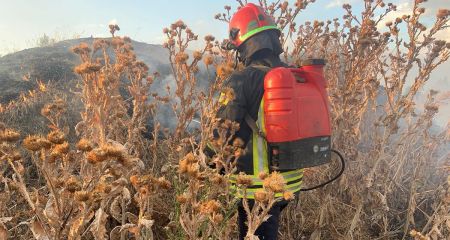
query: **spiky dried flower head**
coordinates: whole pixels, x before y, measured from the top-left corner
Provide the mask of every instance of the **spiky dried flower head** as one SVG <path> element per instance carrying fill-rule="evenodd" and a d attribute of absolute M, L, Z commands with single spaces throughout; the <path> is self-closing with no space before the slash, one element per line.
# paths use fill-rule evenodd
<path fill-rule="evenodd" d="M 213 175 L 210 179 L 212 183 L 218 185 L 222 186 L 226 183 L 226 179 L 221 175 L 216 173 L 216 174 Z"/>
<path fill-rule="evenodd" d="M 268 177 L 264 179 L 263 183 L 263 187 L 267 190 L 277 193 L 283 192 L 285 188 L 285 181 L 282 175 L 278 172 L 272 172 Z"/>
<path fill-rule="evenodd" d="M 78 45 L 79 46 L 72 47 L 72 49 L 71 49 L 73 53 L 81 55 L 82 54 L 86 54 L 91 52 L 91 50 L 88 44 L 84 42 L 83 42 Z"/>
<path fill-rule="evenodd" d="M 212 216 L 212 222 L 215 224 L 220 224 L 222 222 L 224 218 L 222 214 L 218 213 L 214 213 Z"/>
<path fill-rule="evenodd" d="M 263 190 L 259 190 L 255 192 L 254 197 L 255 201 L 262 203 L 264 203 L 268 201 L 269 197 L 269 193 L 267 191 Z"/>
<path fill-rule="evenodd" d="M 188 198 L 185 194 L 183 194 L 176 196 L 176 198 L 177 202 L 181 204 L 185 204 L 187 202 Z"/>
<path fill-rule="evenodd" d="M 76 146 L 78 150 L 83 151 L 90 151 L 93 149 L 93 145 L 92 142 L 84 138 L 82 138 L 77 144 Z"/>
<path fill-rule="evenodd" d="M 38 151 L 44 148 L 48 149 L 51 145 L 51 143 L 41 136 L 33 135 L 34 136 L 29 136 L 23 140 L 23 146 L 27 149 L 31 151 Z"/>
<path fill-rule="evenodd" d="M 201 203 L 200 208 L 200 213 L 205 214 L 211 214 L 219 212 L 221 205 L 218 201 L 214 200 L 211 200 Z"/>
<path fill-rule="evenodd" d="M 131 43 L 132 41 L 132 39 L 128 36 L 123 36 L 122 39 L 123 39 L 125 43 Z"/>
<path fill-rule="evenodd" d="M 93 43 L 93 47 L 94 51 L 98 50 L 99 49 L 104 49 L 108 48 L 111 44 L 108 40 L 104 39 L 95 39 Z"/>
<path fill-rule="evenodd" d="M 131 175 L 129 179 L 130 179 L 130 183 L 135 187 L 139 186 L 140 185 L 140 181 L 139 176 L 135 175 Z"/>
<path fill-rule="evenodd" d="M 198 162 L 198 161 L 194 155 L 193 153 L 189 153 L 183 157 L 179 162 L 179 173 L 185 173 L 189 171 L 190 165 L 191 165 Z"/>
<path fill-rule="evenodd" d="M 448 9 L 439 9 L 436 15 L 437 17 L 437 18 L 441 19 L 448 18 L 446 17 L 450 16 L 450 10 Z"/>
<path fill-rule="evenodd" d="M 125 153 L 123 148 L 116 146 L 112 144 L 104 144 L 106 145 L 102 145 L 101 148 L 109 157 L 122 157 Z"/>
<path fill-rule="evenodd" d="M 235 147 L 241 148 L 244 147 L 244 141 L 242 140 L 243 139 L 238 137 L 233 140 L 233 144 L 231 144 Z"/>
<path fill-rule="evenodd" d="M 214 63 L 213 62 L 214 59 L 212 55 L 208 54 L 209 55 L 206 55 L 203 59 L 204 64 L 208 66 Z"/>
<path fill-rule="evenodd" d="M 180 52 L 176 54 L 175 58 L 175 62 L 179 64 L 184 64 L 189 59 L 189 55 L 187 53 L 183 52 Z"/>
<path fill-rule="evenodd" d="M 66 140 L 66 142 L 64 142 L 60 144 L 58 144 L 54 147 L 53 152 L 60 154 L 67 154 L 69 152 L 70 148 L 69 144 Z"/>
<path fill-rule="evenodd" d="M 10 159 L 13 161 L 17 161 L 21 159 L 22 157 L 20 152 L 16 150 L 14 150 L 10 155 Z"/>
<path fill-rule="evenodd" d="M 199 51 L 194 51 L 193 54 L 194 59 L 197 60 L 201 60 L 203 56 L 203 54 Z"/>
<path fill-rule="evenodd" d="M 239 185 L 245 186 L 249 186 L 253 185 L 253 182 L 251 176 L 247 175 L 242 172 L 238 174 L 236 178 L 236 183 Z"/>
<path fill-rule="evenodd" d="M 75 200 L 79 201 L 80 202 L 85 202 L 89 200 L 91 196 L 90 192 L 86 191 L 76 191 L 74 196 Z"/>
<path fill-rule="evenodd" d="M 65 140 L 65 135 L 62 131 L 58 130 L 52 130 L 47 136 L 47 138 L 51 143 L 56 144 L 62 144 Z"/>
<path fill-rule="evenodd" d="M 283 198 L 287 201 L 293 200 L 295 197 L 295 195 L 290 191 L 287 191 L 283 192 Z"/>
<path fill-rule="evenodd" d="M 62 159 L 63 157 L 64 156 L 60 153 L 55 151 L 52 151 L 47 159 L 49 163 L 53 163 L 57 161 L 58 159 Z"/>
<path fill-rule="evenodd" d="M 19 132 L 16 131 L 12 129 L 2 129 L 4 130 L 0 130 L 0 142 L 3 141 L 10 142 L 14 142 L 18 140 L 19 140 L 20 136 Z"/>
<path fill-rule="evenodd" d="M 120 30 L 120 28 L 117 23 L 114 22 L 116 21 L 112 21 L 108 26 L 109 26 L 110 32 L 114 37 L 115 32 Z"/>
<path fill-rule="evenodd" d="M 209 42 L 213 42 L 215 39 L 215 37 L 211 35 L 207 35 L 204 37 L 205 41 Z"/>
<path fill-rule="evenodd" d="M 74 72 L 81 75 L 82 74 L 89 74 L 97 72 L 102 68 L 102 65 L 98 63 L 86 62 L 84 62 L 74 68 Z"/>
<path fill-rule="evenodd" d="M 161 177 L 157 179 L 157 183 L 159 186 L 160 187 L 164 189 L 170 189 L 172 185 L 171 184 L 170 182 L 163 177 Z"/>
<path fill-rule="evenodd" d="M 78 178 L 74 176 L 72 176 L 68 178 L 65 184 L 65 188 L 68 192 L 73 193 L 77 191 L 80 191 L 82 186 Z"/>
<path fill-rule="evenodd" d="M 416 240 L 428 240 L 429 238 L 425 236 L 420 232 L 413 229 L 413 231 L 412 229 L 409 233 L 409 235 L 412 237 Z"/>
<path fill-rule="evenodd" d="M 234 70 L 234 68 L 228 64 L 226 63 L 220 63 L 216 68 L 217 75 L 221 78 L 225 78 L 229 76 Z"/>
<path fill-rule="evenodd" d="M 99 148 L 95 148 L 87 154 L 87 159 L 90 163 L 94 164 L 102 162 L 106 160 L 107 159 L 107 155 L 105 151 L 103 149 Z"/>
<path fill-rule="evenodd" d="M 45 104 L 43 108 L 41 110 L 41 115 L 42 115 L 48 118 L 51 117 L 56 114 L 60 114 L 66 111 L 67 107 L 67 106 L 66 102 L 62 99 L 59 98 L 54 101 L 54 102 L 47 104 Z"/>
<path fill-rule="evenodd" d="M 269 174 L 266 172 L 260 172 L 258 175 L 258 177 L 262 180 L 266 179 L 267 178 Z"/>

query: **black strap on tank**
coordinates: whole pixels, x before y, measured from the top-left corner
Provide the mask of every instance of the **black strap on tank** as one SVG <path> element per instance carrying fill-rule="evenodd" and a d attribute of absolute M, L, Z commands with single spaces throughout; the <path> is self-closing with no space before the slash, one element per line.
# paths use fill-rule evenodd
<path fill-rule="evenodd" d="M 267 141 L 265 133 L 262 131 L 260 129 L 257 125 L 255 120 L 247 113 L 246 113 L 245 117 L 245 121 L 252 130 L 252 131 L 256 133 L 265 140 Z"/>

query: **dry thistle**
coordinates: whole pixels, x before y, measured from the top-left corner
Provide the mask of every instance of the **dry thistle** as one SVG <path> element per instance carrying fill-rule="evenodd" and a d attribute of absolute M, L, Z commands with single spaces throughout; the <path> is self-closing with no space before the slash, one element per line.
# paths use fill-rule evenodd
<path fill-rule="evenodd" d="M 10 159 L 13 161 L 17 161 L 21 159 L 22 157 L 19 151 L 15 150 L 14 150 L 10 156 Z"/>
<path fill-rule="evenodd" d="M 185 173 L 189 171 L 191 167 L 192 164 L 197 162 L 197 160 L 193 154 L 194 153 L 188 153 L 186 156 L 179 161 L 179 173 Z"/>
<path fill-rule="evenodd" d="M 202 53 L 198 51 L 194 51 L 193 54 L 194 59 L 197 60 L 201 60 L 203 56 L 203 54 Z"/>
<path fill-rule="evenodd" d="M 436 18 L 443 19 L 447 17 L 450 16 L 450 10 L 446 9 L 439 9 L 436 16 L 438 17 Z"/>
<path fill-rule="evenodd" d="M 74 68 L 74 72 L 81 75 L 84 74 L 89 74 L 97 72 L 101 69 L 102 66 L 99 64 L 97 63 L 85 62 L 79 65 Z"/>
<path fill-rule="evenodd" d="M 211 55 L 206 55 L 203 60 L 205 65 L 208 66 L 212 64 L 213 64 L 213 56 Z"/>
<path fill-rule="evenodd" d="M 263 180 L 267 178 L 268 174 L 267 172 L 260 172 L 258 176 L 261 180 Z"/>
<path fill-rule="evenodd" d="M 157 183 L 161 188 L 166 189 L 166 190 L 171 188 L 171 183 L 163 177 L 161 177 L 157 179 Z"/>
<path fill-rule="evenodd" d="M 295 196 L 291 191 L 287 191 L 283 192 L 283 198 L 288 201 L 292 200 L 296 197 Z"/>
<path fill-rule="evenodd" d="M 238 185 L 249 186 L 253 185 L 253 182 L 251 176 L 245 174 L 241 172 L 236 178 L 236 182 Z"/>
<path fill-rule="evenodd" d="M 187 63 L 185 62 L 188 60 L 189 56 L 187 53 L 183 52 L 179 52 L 175 57 L 175 59 L 176 63 L 181 64 Z"/>
<path fill-rule="evenodd" d="M 23 146 L 27 149 L 31 151 L 38 151 L 42 149 L 43 148 L 49 148 L 51 144 L 50 142 L 49 142 L 45 139 L 39 136 L 33 135 L 34 136 L 29 136 L 23 140 Z"/>
<path fill-rule="evenodd" d="M 56 144 L 62 144 L 65 140 L 65 135 L 62 131 L 58 130 L 52 130 L 47 136 L 47 138 L 51 143 Z"/>
<path fill-rule="evenodd" d="M 254 197 L 255 201 L 262 203 L 264 203 L 268 201 L 269 197 L 269 195 L 267 191 L 263 190 L 259 190 L 255 192 Z"/>
<path fill-rule="evenodd" d="M 221 205 L 218 201 L 214 200 L 210 200 L 206 202 L 203 202 L 200 206 L 200 213 L 205 214 L 210 214 L 217 213 L 220 209 Z"/>
<path fill-rule="evenodd" d="M 85 202 L 89 200 L 91 196 L 90 192 L 84 191 L 76 191 L 74 196 L 75 200 L 79 201 L 80 202 Z"/>
<path fill-rule="evenodd" d="M 16 131 L 12 129 L 5 129 L 1 131 L 0 132 L 0 142 L 3 141 L 10 142 L 14 142 L 20 139 L 20 134 Z"/>
<path fill-rule="evenodd" d="M 65 187 L 65 188 L 68 192 L 73 193 L 81 190 L 81 184 L 80 182 L 75 176 L 71 176 L 67 181 Z"/>
<path fill-rule="evenodd" d="M 67 142 L 62 142 L 64 143 L 58 144 L 56 145 L 53 150 L 54 153 L 63 154 L 65 154 L 69 152 L 70 148 L 69 143 Z"/>
<path fill-rule="evenodd" d="M 222 214 L 218 213 L 214 213 L 212 217 L 212 222 L 215 224 L 219 224 L 223 222 L 224 218 Z"/>
<path fill-rule="evenodd" d="M 177 202 L 181 204 L 185 204 L 186 203 L 188 199 L 186 195 L 184 194 L 180 194 L 182 195 L 178 195 L 176 198 Z"/>
<path fill-rule="evenodd" d="M 94 164 L 102 162 L 106 160 L 107 159 L 107 155 L 105 151 L 103 149 L 99 148 L 95 148 L 87 154 L 87 159 L 90 163 Z"/>
<path fill-rule="evenodd" d="M 81 43 L 77 46 L 76 46 L 71 49 L 75 54 L 80 54 L 78 55 L 85 54 L 91 52 L 91 50 L 88 44 L 83 42 L 84 43 Z"/>
<path fill-rule="evenodd" d="M 281 174 L 277 172 L 272 172 L 268 177 L 264 179 L 263 183 L 263 187 L 266 189 L 271 191 L 275 193 L 279 193 L 284 191 L 285 187 L 285 181 Z"/>
<path fill-rule="evenodd" d="M 92 144 L 89 140 L 82 138 L 84 139 L 82 139 L 78 142 L 76 147 L 77 147 L 78 150 L 83 151 L 91 151 L 93 148 Z"/>
<path fill-rule="evenodd" d="M 211 182 L 214 184 L 222 186 L 223 185 L 226 183 L 226 180 L 222 175 L 218 174 L 214 174 L 211 178 Z"/>

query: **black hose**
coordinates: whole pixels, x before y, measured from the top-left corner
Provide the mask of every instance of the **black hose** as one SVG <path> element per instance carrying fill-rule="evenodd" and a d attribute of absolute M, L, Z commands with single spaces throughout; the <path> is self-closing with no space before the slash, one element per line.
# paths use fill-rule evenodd
<path fill-rule="evenodd" d="M 334 181 L 340 177 L 343 173 L 345 169 L 345 162 L 343 156 L 337 150 L 331 149 L 331 151 L 338 155 L 339 158 L 341 162 L 341 168 L 338 174 L 334 177 L 326 182 L 313 187 L 301 189 L 300 191 L 310 191 L 315 189 L 320 188 Z"/>

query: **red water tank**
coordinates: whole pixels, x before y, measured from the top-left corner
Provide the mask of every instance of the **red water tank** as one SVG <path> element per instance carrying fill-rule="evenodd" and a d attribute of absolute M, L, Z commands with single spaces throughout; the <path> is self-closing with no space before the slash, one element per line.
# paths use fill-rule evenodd
<path fill-rule="evenodd" d="M 302 65 L 300 68 L 286 68 L 282 67 L 273 69 L 266 74 L 264 82 L 264 109 L 266 137 L 270 147 L 278 152 L 282 152 L 279 155 L 287 161 L 288 168 L 306 167 L 318 165 L 328 161 L 330 157 L 331 142 L 330 138 L 331 134 L 329 111 L 329 102 L 326 89 L 326 82 L 323 74 L 324 60 L 310 60 Z M 296 161 L 304 161 L 301 163 L 292 163 Z M 312 162 L 304 162 L 309 158 Z"/>

